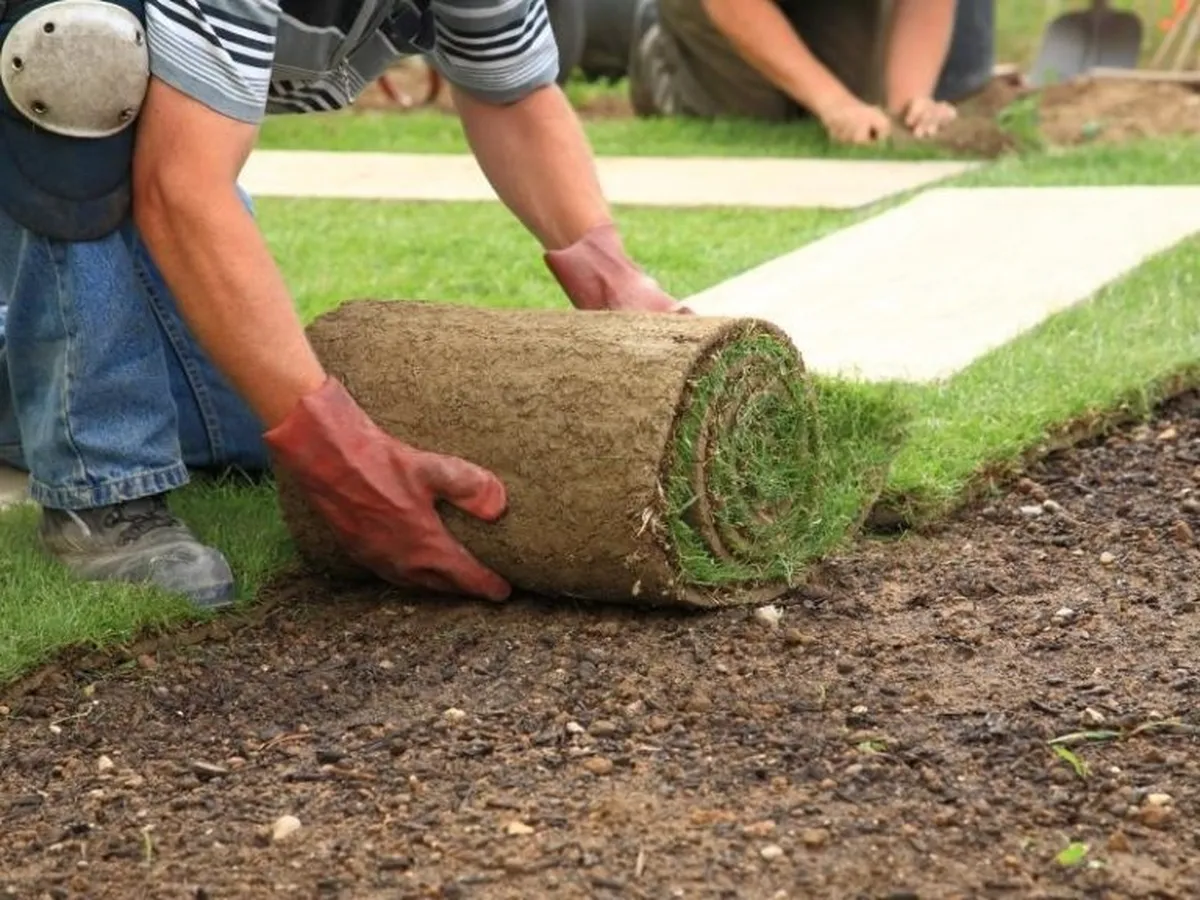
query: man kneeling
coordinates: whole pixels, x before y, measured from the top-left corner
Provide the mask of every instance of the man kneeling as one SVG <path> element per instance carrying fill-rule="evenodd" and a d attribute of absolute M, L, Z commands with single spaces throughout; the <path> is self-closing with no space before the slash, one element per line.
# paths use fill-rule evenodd
<path fill-rule="evenodd" d="M 888 137 L 895 118 L 919 138 L 930 137 L 957 114 L 951 104 L 982 88 L 990 78 L 993 63 L 992 32 L 993 0 L 854 0 L 657 0 L 658 17 L 640 16 L 641 33 L 635 36 L 629 72 L 634 111 L 643 116 L 737 117 L 781 121 L 808 114 L 817 117 L 834 141 L 862 144 Z"/>

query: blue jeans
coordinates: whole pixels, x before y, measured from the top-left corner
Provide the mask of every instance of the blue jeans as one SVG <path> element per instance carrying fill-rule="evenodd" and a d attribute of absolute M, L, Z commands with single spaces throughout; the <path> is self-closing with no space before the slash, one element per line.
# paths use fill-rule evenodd
<path fill-rule="evenodd" d="M 190 470 L 266 471 L 269 462 L 259 421 L 207 358 L 178 314 L 173 297 L 131 222 L 102 240 L 83 243 L 59 243 L 31 233 L 0 211 L 0 461 L 31 473 L 30 490 L 34 502 L 57 509 L 89 509 L 166 492 L 188 483 Z"/>

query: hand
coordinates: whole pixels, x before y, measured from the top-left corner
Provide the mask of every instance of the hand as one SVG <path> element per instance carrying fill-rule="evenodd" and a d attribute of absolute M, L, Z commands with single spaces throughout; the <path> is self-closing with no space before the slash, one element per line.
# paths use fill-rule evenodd
<path fill-rule="evenodd" d="M 881 108 L 864 103 L 856 98 L 850 98 L 820 110 L 818 116 L 832 140 L 836 142 L 863 145 L 886 139 L 891 134 L 891 121 L 886 113 Z"/>
<path fill-rule="evenodd" d="M 905 126 L 917 138 L 933 137 L 942 127 L 957 118 L 957 110 L 950 104 L 925 97 L 919 97 L 910 101 L 904 108 L 901 118 Z"/>
<path fill-rule="evenodd" d="M 499 600 L 507 599 L 511 589 L 504 579 L 484 566 L 448 533 L 434 505 L 441 499 L 488 523 L 498 520 L 508 507 L 505 487 L 493 473 L 461 459 L 420 451 L 391 437 L 375 425 L 336 379 L 329 377 L 321 388 L 303 398 L 289 416 L 264 436 L 281 469 L 287 471 L 333 529 L 350 557 L 388 582 Z"/>
<path fill-rule="evenodd" d="M 561 250 L 546 252 L 544 261 L 574 306 L 579 310 L 594 311 L 656 312 L 692 314 L 660 288 L 657 282 L 633 263 L 627 255 L 615 226 L 610 223 L 593 228 L 574 244 Z"/>

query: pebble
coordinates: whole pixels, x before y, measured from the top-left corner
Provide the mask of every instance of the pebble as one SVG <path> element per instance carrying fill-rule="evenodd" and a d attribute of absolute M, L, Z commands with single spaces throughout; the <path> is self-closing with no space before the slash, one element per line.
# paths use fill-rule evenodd
<path fill-rule="evenodd" d="M 1115 563 L 1116 559 L 1115 555 L 1109 551 L 1105 551 L 1100 554 L 1099 560 L 1102 565 L 1109 566 Z"/>
<path fill-rule="evenodd" d="M 1173 801 L 1172 795 L 1165 793 L 1151 793 L 1146 796 L 1145 801 L 1148 806 L 1162 807 L 1169 806 Z"/>
<path fill-rule="evenodd" d="M 1158 441 L 1168 441 L 1175 440 L 1178 436 L 1178 432 L 1175 426 L 1169 426 L 1157 435 Z"/>
<path fill-rule="evenodd" d="M 592 774 L 598 776 L 605 776 L 611 774 L 614 769 L 614 764 L 610 759 L 600 756 L 595 756 L 589 758 L 583 762 L 583 767 Z"/>
<path fill-rule="evenodd" d="M 190 765 L 191 771 L 201 779 L 204 780 L 220 777 L 228 774 L 229 770 L 222 766 L 202 761 L 193 761 Z"/>
<path fill-rule="evenodd" d="M 1058 609 L 1053 615 L 1053 620 L 1061 625 L 1069 622 L 1075 618 L 1076 612 L 1074 609 L 1065 606 Z"/>
<path fill-rule="evenodd" d="M 596 737 L 610 737 L 616 734 L 618 730 L 616 723 L 608 720 L 598 720 L 593 722 L 589 730 L 592 735 Z"/>
<path fill-rule="evenodd" d="M 769 627 L 778 627 L 783 615 L 782 609 L 773 604 L 756 608 L 754 614 L 757 621 Z"/>
<path fill-rule="evenodd" d="M 9 716 L 11 712 L 10 706 L 0 704 L 0 717 Z"/>
<path fill-rule="evenodd" d="M 1195 535 L 1190 525 L 1186 521 L 1178 520 L 1172 525 L 1171 532 L 1173 540 L 1177 543 L 1184 546 L 1192 546 L 1195 542 Z"/>
<path fill-rule="evenodd" d="M 1173 816 L 1173 810 L 1167 806 L 1159 806 L 1147 805 L 1138 812 L 1138 817 L 1142 824 L 1151 828 L 1163 828 Z"/>
<path fill-rule="evenodd" d="M 1128 853 L 1132 852 L 1132 846 L 1127 836 L 1122 831 L 1115 831 L 1108 839 L 1106 844 L 1107 848 L 1110 853 Z"/>
<path fill-rule="evenodd" d="M 1105 716 L 1099 711 L 1091 707 L 1084 708 L 1082 716 L 1084 720 L 1090 724 L 1098 725 L 1103 724 L 1106 720 Z"/>
<path fill-rule="evenodd" d="M 1019 507 L 1019 513 L 1028 518 L 1035 518 L 1041 516 L 1045 511 L 1041 504 L 1037 504 L 1035 505 L 1024 505 Z"/>
<path fill-rule="evenodd" d="M 804 632 L 797 628 L 788 628 L 783 635 L 783 641 L 785 645 L 792 647 L 803 646 L 811 642 L 810 637 Z"/>
<path fill-rule="evenodd" d="M 775 844 L 768 844 L 760 849 L 760 856 L 767 862 L 777 860 L 783 856 L 784 852 L 783 848 Z"/>
<path fill-rule="evenodd" d="M 524 836 L 533 834 L 536 829 L 520 821 L 512 821 L 507 824 L 505 828 L 506 833 L 511 836 Z"/>
<path fill-rule="evenodd" d="M 272 826 L 271 835 L 273 841 L 283 841 L 298 831 L 301 827 L 301 822 L 297 817 L 290 815 L 283 815 L 276 820 Z"/>
<path fill-rule="evenodd" d="M 744 825 L 741 832 L 748 837 L 764 837 L 772 833 L 776 827 L 776 823 L 771 820 L 764 820 Z"/>
<path fill-rule="evenodd" d="M 446 709 L 443 713 L 443 718 L 449 722 L 461 722 L 467 718 L 467 713 L 460 709 L 453 707 Z"/>
<path fill-rule="evenodd" d="M 576 721 L 568 721 L 565 726 L 565 729 L 568 733 L 576 735 L 584 734 L 586 730 L 581 724 Z"/>
<path fill-rule="evenodd" d="M 1184 512 L 1191 514 L 1200 514 L 1200 499 L 1190 497 L 1183 500 L 1181 507 Z"/>
<path fill-rule="evenodd" d="M 830 834 L 827 829 L 819 828 L 806 828 L 801 832 L 800 837 L 802 843 L 806 846 L 812 848 L 822 847 L 828 843 L 830 839 Z"/>
<path fill-rule="evenodd" d="M 106 755 L 101 755 L 97 761 L 97 769 L 100 774 L 111 772 L 115 768 L 115 764 L 111 758 Z"/>
<path fill-rule="evenodd" d="M 1063 507 L 1057 502 L 1052 499 L 1047 499 L 1042 504 L 1042 508 L 1047 512 L 1056 515 L 1063 513 Z"/>

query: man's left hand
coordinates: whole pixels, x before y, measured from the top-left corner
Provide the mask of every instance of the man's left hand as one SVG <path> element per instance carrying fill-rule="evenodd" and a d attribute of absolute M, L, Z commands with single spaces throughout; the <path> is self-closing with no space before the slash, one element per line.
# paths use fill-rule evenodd
<path fill-rule="evenodd" d="M 544 257 L 546 264 L 576 309 L 589 311 L 658 312 L 687 314 L 691 312 L 662 290 L 656 281 L 637 266 L 627 255 L 615 225 L 609 223 L 592 228 L 579 240 L 566 248 L 547 252 Z"/>
<path fill-rule="evenodd" d="M 918 97 L 909 102 L 904 108 L 902 118 L 905 127 L 918 139 L 933 137 L 946 125 L 957 117 L 957 110 L 950 104 L 925 97 Z"/>

